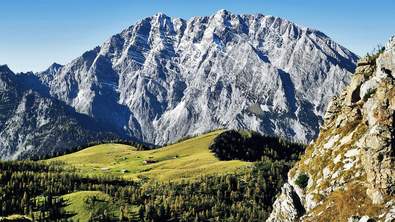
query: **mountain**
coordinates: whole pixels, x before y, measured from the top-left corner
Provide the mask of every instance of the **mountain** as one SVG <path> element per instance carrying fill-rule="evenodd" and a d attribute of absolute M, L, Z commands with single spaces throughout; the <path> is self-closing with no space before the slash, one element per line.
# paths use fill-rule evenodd
<path fill-rule="evenodd" d="M 99 140 L 119 138 L 111 130 L 101 126 L 94 120 L 88 116 L 77 113 L 73 109 L 62 102 L 45 96 L 23 84 L 26 78 L 20 75 L 16 75 L 6 66 L 0 66 L 0 156 L 4 159 L 10 159 L 23 158 L 40 155 L 50 155 L 93 142 Z"/>
<path fill-rule="evenodd" d="M 360 61 L 350 84 L 342 93 L 331 101 L 324 117 L 325 121 L 318 138 L 307 149 L 305 154 L 302 158 L 288 174 L 288 183 L 284 185 L 281 193 L 274 204 L 274 209 L 268 221 L 350 221 L 354 222 L 371 221 L 382 221 L 389 222 L 395 220 L 395 155 L 394 151 L 395 141 L 395 35 L 383 50 Z"/>
<path fill-rule="evenodd" d="M 188 20 L 173 18 L 160 14 L 143 19 L 120 33 L 113 36 L 103 44 L 87 52 L 64 66 L 55 65 L 43 72 L 34 74 L 50 95 L 72 107 L 78 112 L 114 128 L 121 137 L 133 137 L 148 143 L 163 144 L 175 141 L 185 136 L 197 134 L 218 128 L 248 129 L 271 135 L 275 134 L 296 140 L 307 142 L 316 137 L 322 120 L 323 113 L 330 99 L 335 95 L 348 83 L 355 68 L 357 56 L 318 31 L 302 27 L 281 18 L 261 15 L 237 15 L 221 9 L 214 15 L 207 17 L 194 17 Z"/>

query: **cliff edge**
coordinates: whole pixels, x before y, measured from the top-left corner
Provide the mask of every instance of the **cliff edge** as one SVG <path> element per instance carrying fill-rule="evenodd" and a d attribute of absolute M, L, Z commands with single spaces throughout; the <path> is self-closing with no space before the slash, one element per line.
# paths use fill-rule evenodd
<path fill-rule="evenodd" d="M 267 221 L 271 222 L 280 221 L 381 221 L 389 222 L 395 220 L 395 163 L 394 140 L 395 96 L 395 35 L 384 47 L 375 54 L 360 60 L 355 73 L 349 86 L 338 96 L 331 101 L 324 117 L 324 124 L 317 139 L 308 146 L 303 157 L 288 174 L 288 182 L 283 188 L 274 204 L 274 209 Z"/>

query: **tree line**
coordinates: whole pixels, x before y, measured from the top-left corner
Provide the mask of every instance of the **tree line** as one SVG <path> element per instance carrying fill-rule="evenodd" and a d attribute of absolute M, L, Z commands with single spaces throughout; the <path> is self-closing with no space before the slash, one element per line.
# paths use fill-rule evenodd
<path fill-rule="evenodd" d="M 234 160 L 255 161 L 260 160 L 263 156 L 273 160 L 278 160 L 287 159 L 296 160 L 300 154 L 304 151 L 306 145 L 299 143 L 291 142 L 281 138 L 277 137 L 262 135 L 258 133 L 250 131 L 242 131 L 230 130 L 220 134 L 220 135 L 215 138 L 209 148 L 220 160 Z"/>
<path fill-rule="evenodd" d="M 66 212 L 65 207 L 68 203 L 62 199 L 62 195 L 80 191 L 100 191 L 110 196 L 112 204 L 120 206 L 118 210 L 101 209 L 91 210 L 90 221 L 183 221 L 187 222 L 202 221 L 265 221 L 270 214 L 275 197 L 286 180 L 288 171 L 299 158 L 304 146 L 300 144 L 292 143 L 277 138 L 261 136 L 253 133 L 231 131 L 223 133 L 215 139 L 210 147 L 217 157 L 223 160 L 236 159 L 255 161 L 252 166 L 234 174 L 205 176 L 187 180 L 163 182 L 157 182 L 150 180 L 131 181 L 109 175 L 88 176 L 80 174 L 77 170 L 60 162 L 22 161 L 0 161 L 0 217 L 15 214 L 27 215 L 35 221 L 69 221 L 78 212 Z M 89 199 L 85 205 L 92 206 L 99 200 Z"/>

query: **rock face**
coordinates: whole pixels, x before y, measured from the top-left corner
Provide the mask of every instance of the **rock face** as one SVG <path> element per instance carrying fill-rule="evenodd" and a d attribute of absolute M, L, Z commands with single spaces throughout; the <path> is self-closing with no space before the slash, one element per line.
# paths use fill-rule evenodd
<path fill-rule="evenodd" d="M 294 189 L 290 184 L 286 183 L 282 188 L 282 191 L 280 195 L 276 200 L 273 205 L 273 209 L 274 209 L 267 221 L 280 222 L 290 222 L 297 221 L 298 218 L 303 215 L 304 211 L 303 205 L 300 201 L 299 197 L 294 190 Z"/>
<path fill-rule="evenodd" d="M 278 215 L 288 215 L 284 221 L 394 221 L 395 217 L 395 135 L 395 37 L 393 37 L 386 46 L 384 50 L 359 62 L 354 76 L 350 84 L 340 96 L 334 98 L 330 103 L 326 112 L 324 124 L 316 141 L 308 147 L 304 156 L 289 173 L 289 182 L 295 191 L 290 194 L 284 191 L 275 202 L 282 202 L 284 195 L 297 195 L 300 199 L 306 212 L 302 217 L 295 218 L 295 212 L 288 214 L 280 207 L 283 203 L 278 203 L 268 221 L 278 221 Z M 298 178 L 302 173 L 309 175 L 309 180 L 306 188 L 302 188 L 297 185 Z M 293 205 L 287 208 L 292 209 Z"/>
<path fill-rule="evenodd" d="M 43 84 L 48 88 L 51 95 L 73 107 L 79 112 L 85 114 L 114 127 L 123 136 L 133 136 L 148 143 L 162 144 L 174 141 L 184 136 L 196 134 L 218 128 L 248 129 L 271 135 L 275 134 L 302 141 L 308 141 L 316 137 L 322 118 L 323 112 L 331 97 L 335 95 L 348 83 L 355 68 L 357 56 L 336 43 L 319 31 L 300 27 L 286 20 L 276 17 L 260 15 L 238 15 L 222 10 L 209 17 L 194 17 L 188 21 L 159 14 L 142 20 L 118 34 L 113 36 L 101 46 L 89 51 L 63 67 L 56 66 L 42 73 L 37 74 Z"/>
<path fill-rule="evenodd" d="M 158 145 L 174 141 L 188 135 L 199 134 L 216 128 L 247 129 L 270 135 L 277 135 L 300 141 L 309 141 L 317 136 L 324 109 L 332 96 L 336 95 L 350 80 L 355 67 L 357 56 L 336 43 L 319 31 L 300 27 L 286 20 L 276 17 L 260 15 L 238 15 L 222 10 L 209 17 L 193 17 L 189 21 L 160 14 L 143 19 L 120 33 L 113 36 L 101 46 L 87 52 L 64 66 L 53 64 L 45 72 L 18 74 L 18 81 L 24 84 L 25 91 L 32 90 L 45 101 L 60 101 L 80 114 L 89 116 L 96 122 L 108 127 L 120 137 L 137 140 Z M 7 145 L 0 148 L 0 158 L 15 158 L 26 149 L 33 154 L 40 145 L 27 142 L 26 137 L 12 138 L 11 134 L 23 129 L 29 130 L 23 125 L 9 125 L 10 136 L 1 138 Z M 6 115 L 2 120 L 7 122 L 10 116 Z M 13 107 L 9 112 L 13 113 L 17 109 Z M 67 143 L 62 149 L 70 148 Z M 44 108 L 49 112 L 52 106 Z M 86 128 L 83 123 L 79 128 Z M 53 137 L 57 137 L 54 130 Z"/>
<path fill-rule="evenodd" d="M 35 91 L 29 89 L 24 85 L 20 83 L 24 82 L 6 66 L 0 66 L 0 156 L 4 159 L 26 158 L 32 155 L 49 155 L 60 152 L 101 139 L 108 139 L 117 138 L 110 130 L 99 126 L 92 118 L 77 113 L 70 107 L 52 98 L 48 98 Z"/>

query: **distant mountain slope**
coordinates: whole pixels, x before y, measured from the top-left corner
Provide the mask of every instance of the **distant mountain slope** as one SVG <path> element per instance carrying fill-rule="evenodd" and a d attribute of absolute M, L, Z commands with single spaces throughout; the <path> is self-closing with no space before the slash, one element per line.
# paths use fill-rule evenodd
<path fill-rule="evenodd" d="M 87 52 L 63 67 L 56 65 L 46 71 L 35 74 L 47 88 L 51 95 L 73 107 L 79 112 L 90 116 L 116 128 L 120 135 L 128 137 L 132 136 L 149 143 L 162 144 L 174 141 L 185 136 L 200 133 L 217 128 L 239 128 L 248 129 L 271 135 L 276 134 L 292 139 L 306 141 L 313 139 L 317 135 L 323 113 L 329 100 L 341 90 L 349 81 L 354 70 L 357 56 L 318 31 L 300 27 L 291 22 L 277 17 L 260 15 L 238 15 L 222 10 L 209 17 L 195 17 L 188 20 L 173 18 L 160 14 L 143 19 L 120 33 L 113 36 L 101 46 Z"/>
<path fill-rule="evenodd" d="M 34 155 L 49 155 L 69 149 L 101 139 L 119 138 L 107 129 L 98 125 L 94 120 L 87 116 L 77 113 L 70 107 L 57 100 L 43 96 L 43 95 L 26 87 L 21 79 L 5 66 L 0 66 L 0 155 L 2 159 L 8 159 L 25 158 Z"/>

